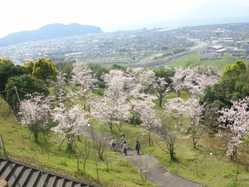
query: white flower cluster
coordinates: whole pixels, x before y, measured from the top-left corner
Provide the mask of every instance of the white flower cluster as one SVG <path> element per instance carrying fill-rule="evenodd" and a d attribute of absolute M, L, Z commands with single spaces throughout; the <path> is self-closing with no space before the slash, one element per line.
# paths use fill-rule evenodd
<path fill-rule="evenodd" d="M 85 117 L 79 105 L 76 105 L 69 109 L 66 109 L 64 105 L 61 103 L 59 107 L 55 108 L 52 114 L 53 119 L 56 123 L 57 121 L 57 126 L 53 128 L 54 131 L 60 133 L 65 136 L 68 136 L 73 137 L 82 134 L 84 131 L 85 126 L 89 125 L 88 124 L 88 120 Z"/>
<path fill-rule="evenodd" d="M 80 85 L 80 95 L 83 95 L 90 90 L 94 88 L 95 84 L 97 81 L 97 79 L 95 78 L 91 69 L 84 65 L 78 64 L 74 64 L 72 72 L 72 81 L 75 85 L 76 84 Z"/>
<path fill-rule="evenodd" d="M 26 125 L 31 128 L 36 126 L 40 128 L 42 128 L 46 126 L 50 118 L 50 114 L 51 110 L 50 106 L 50 102 L 49 98 L 42 96 L 38 95 L 34 96 L 28 95 L 29 99 L 26 99 L 21 102 L 19 110 L 20 110 L 19 115 L 21 119 L 22 124 Z"/>
<path fill-rule="evenodd" d="M 213 73 L 213 72 L 207 70 L 206 72 L 200 71 L 200 69 L 196 69 L 190 68 L 183 69 L 179 68 L 181 69 L 177 69 L 173 78 L 174 86 L 174 88 L 177 92 L 183 89 L 189 90 L 191 94 L 196 95 L 196 96 L 201 95 L 206 87 L 214 85 L 218 81 L 219 77 L 218 75 Z"/>
<path fill-rule="evenodd" d="M 233 102 L 231 107 L 229 108 L 225 108 L 220 111 L 221 116 L 219 117 L 218 121 L 222 124 L 221 127 L 229 130 L 230 132 L 230 136 L 227 148 L 227 155 L 229 156 L 233 156 L 233 154 L 236 154 L 236 150 L 237 150 L 239 145 L 243 142 L 243 138 L 248 134 L 249 130 L 249 97 L 246 97 L 246 98 L 236 101 Z"/>

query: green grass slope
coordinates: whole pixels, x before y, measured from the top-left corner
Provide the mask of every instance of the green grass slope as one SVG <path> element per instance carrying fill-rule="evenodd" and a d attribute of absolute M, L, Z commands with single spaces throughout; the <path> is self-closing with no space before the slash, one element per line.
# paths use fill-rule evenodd
<path fill-rule="evenodd" d="M 136 169 L 129 164 L 127 160 L 118 153 L 112 152 L 111 150 L 107 149 L 105 153 L 108 163 L 106 162 L 98 161 L 98 176 L 97 174 L 95 158 L 96 149 L 92 147 L 90 152 L 90 156 L 86 166 L 86 172 L 82 176 L 77 173 L 77 165 L 76 158 L 71 154 L 65 153 L 65 145 L 59 146 L 60 142 L 55 134 L 50 134 L 47 139 L 47 140 L 38 145 L 33 141 L 32 136 L 27 128 L 23 127 L 17 122 L 12 114 L 8 114 L 8 106 L 0 99 L 1 103 L 0 108 L 0 135 L 2 135 L 5 141 L 5 145 L 8 153 L 12 158 L 34 165 L 37 167 L 48 169 L 64 175 L 71 175 L 79 179 L 84 179 L 93 180 L 102 184 L 105 186 L 131 187 L 148 186 L 154 186 L 148 182 L 145 182 Z"/>
<path fill-rule="evenodd" d="M 231 162 L 225 157 L 224 152 L 225 151 L 224 147 L 220 147 L 222 141 L 218 138 L 210 137 L 204 134 L 198 150 L 193 149 L 192 143 L 190 137 L 181 133 L 177 134 L 176 147 L 176 155 L 179 162 L 174 162 L 170 161 L 169 155 L 167 151 L 165 142 L 160 139 L 157 135 L 153 134 L 153 145 L 151 146 L 148 145 L 148 133 L 141 128 L 128 124 L 122 124 L 121 129 L 122 131 L 127 137 L 129 145 L 133 148 L 135 147 L 135 142 L 138 138 L 140 140 L 142 148 L 142 154 L 149 154 L 155 156 L 160 162 L 166 168 L 173 173 L 183 177 L 187 179 L 192 180 L 211 187 L 233 187 L 237 186 L 242 187 L 249 187 L 249 174 L 245 166 L 239 165 L 235 163 Z M 96 128 L 101 132 L 109 132 L 109 128 L 101 123 L 95 123 L 97 127 Z M 120 135 L 120 131 L 116 128 L 114 129 L 115 134 Z M 236 175 L 237 169 L 239 171 L 238 180 L 236 184 Z M 185 119 L 181 119 L 182 122 L 189 122 Z M 169 121 L 170 124 L 170 118 Z"/>
<path fill-rule="evenodd" d="M 22 127 L 11 114 L 9 115 L 5 114 L 7 110 L 7 105 L 2 104 L 0 107 L 1 116 L 0 117 L 0 134 L 4 137 L 8 153 L 16 159 L 58 172 L 63 174 L 70 175 L 80 178 L 87 178 L 99 182 L 105 186 L 131 187 L 148 186 L 154 186 L 148 182 L 145 182 L 136 169 L 130 165 L 126 159 L 121 155 L 110 150 L 105 151 L 105 155 L 108 160 L 108 165 L 104 162 L 98 161 L 99 175 L 97 175 L 95 157 L 96 150 L 92 147 L 91 155 L 87 164 L 86 172 L 81 176 L 75 172 L 77 171 L 76 159 L 73 155 L 65 152 L 65 144 L 60 148 L 58 145 L 58 140 L 54 134 L 48 135 L 48 141 L 38 145 L 33 142 L 31 135 L 27 128 Z M 174 163 L 170 161 L 165 142 L 160 139 L 157 135 L 152 134 L 153 143 L 152 147 L 148 145 L 148 132 L 139 126 L 135 126 L 130 124 L 124 123 L 119 128 L 115 127 L 113 132 L 118 136 L 125 134 L 128 138 L 128 143 L 131 148 L 135 148 L 135 140 L 140 139 L 143 154 L 149 154 L 155 156 L 160 162 L 164 166 L 171 172 L 190 180 L 196 181 L 210 187 L 234 187 L 236 186 L 245 187 L 249 186 L 249 174 L 246 167 L 229 161 L 224 154 L 225 150 L 224 141 L 219 137 L 211 137 L 207 134 L 203 133 L 198 150 L 193 149 L 190 137 L 185 132 L 177 132 L 176 149 L 176 155 L 179 161 Z M 177 118 L 170 115 L 165 119 L 169 125 L 174 125 L 178 119 L 183 127 L 188 125 L 189 119 L 185 117 Z M 91 123 L 99 133 L 110 133 L 109 127 L 100 121 L 92 120 Z M 164 112 L 162 109 L 156 108 L 159 118 Z M 185 99 L 189 97 L 187 92 L 182 92 L 181 97 Z M 165 100 L 176 97 L 174 93 L 170 93 Z"/>
<path fill-rule="evenodd" d="M 220 72 L 223 72 L 224 69 L 227 64 L 231 64 L 238 60 L 238 59 L 228 54 L 225 54 L 222 58 L 218 59 L 201 59 L 201 57 L 199 53 L 192 53 L 190 54 L 189 54 L 177 59 L 171 63 L 166 66 L 171 67 L 182 67 L 184 68 L 189 67 L 202 66 L 207 67 L 211 67 L 215 69 Z"/>

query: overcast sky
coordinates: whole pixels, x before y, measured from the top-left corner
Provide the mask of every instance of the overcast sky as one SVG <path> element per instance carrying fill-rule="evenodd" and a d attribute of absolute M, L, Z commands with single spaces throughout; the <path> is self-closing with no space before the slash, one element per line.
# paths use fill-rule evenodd
<path fill-rule="evenodd" d="M 1 26 L 0 33 L 0 37 L 12 32 L 35 29 L 50 23 L 75 23 L 95 25 L 102 27 L 106 31 L 112 31 L 126 29 L 136 28 L 154 24 L 181 21 L 195 19 L 226 18 L 249 16 L 249 0 L 1 0 L 0 20 Z"/>

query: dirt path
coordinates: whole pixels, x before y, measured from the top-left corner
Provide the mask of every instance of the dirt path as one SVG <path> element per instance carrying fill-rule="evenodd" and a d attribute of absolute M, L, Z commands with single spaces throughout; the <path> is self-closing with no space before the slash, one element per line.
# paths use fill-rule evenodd
<path fill-rule="evenodd" d="M 148 155 L 136 155 L 136 151 L 129 150 L 128 152 L 128 156 L 126 156 L 126 157 L 130 163 L 134 166 L 140 171 L 141 171 L 144 176 L 145 177 L 153 183 L 160 187 L 202 187 L 203 185 L 193 182 L 171 173 L 164 168 L 154 156 Z M 100 134 L 95 132 L 95 138 L 99 139 L 100 138 L 104 141 L 107 146 L 110 146 L 109 143 L 111 139 L 111 135 L 107 134 Z M 90 131 L 85 131 L 85 136 L 90 137 Z"/>

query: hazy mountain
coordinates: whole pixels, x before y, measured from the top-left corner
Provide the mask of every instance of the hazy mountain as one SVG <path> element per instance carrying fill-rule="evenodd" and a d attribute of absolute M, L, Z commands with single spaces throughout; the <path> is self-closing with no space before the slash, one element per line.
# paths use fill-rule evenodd
<path fill-rule="evenodd" d="M 61 24 L 50 24 L 33 31 L 26 31 L 18 32 L 10 34 L 5 37 L 0 39 L 0 46 L 5 46 L 19 43 L 23 42 L 27 42 L 40 40 L 57 38 L 61 38 L 70 36 L 87 34 L 92 33 L 100 33 L 102 32 L 101 28 L 94 26 L 86 25 L 82 25 L 74 23 L 72 24 L 67 25 Z"/>

